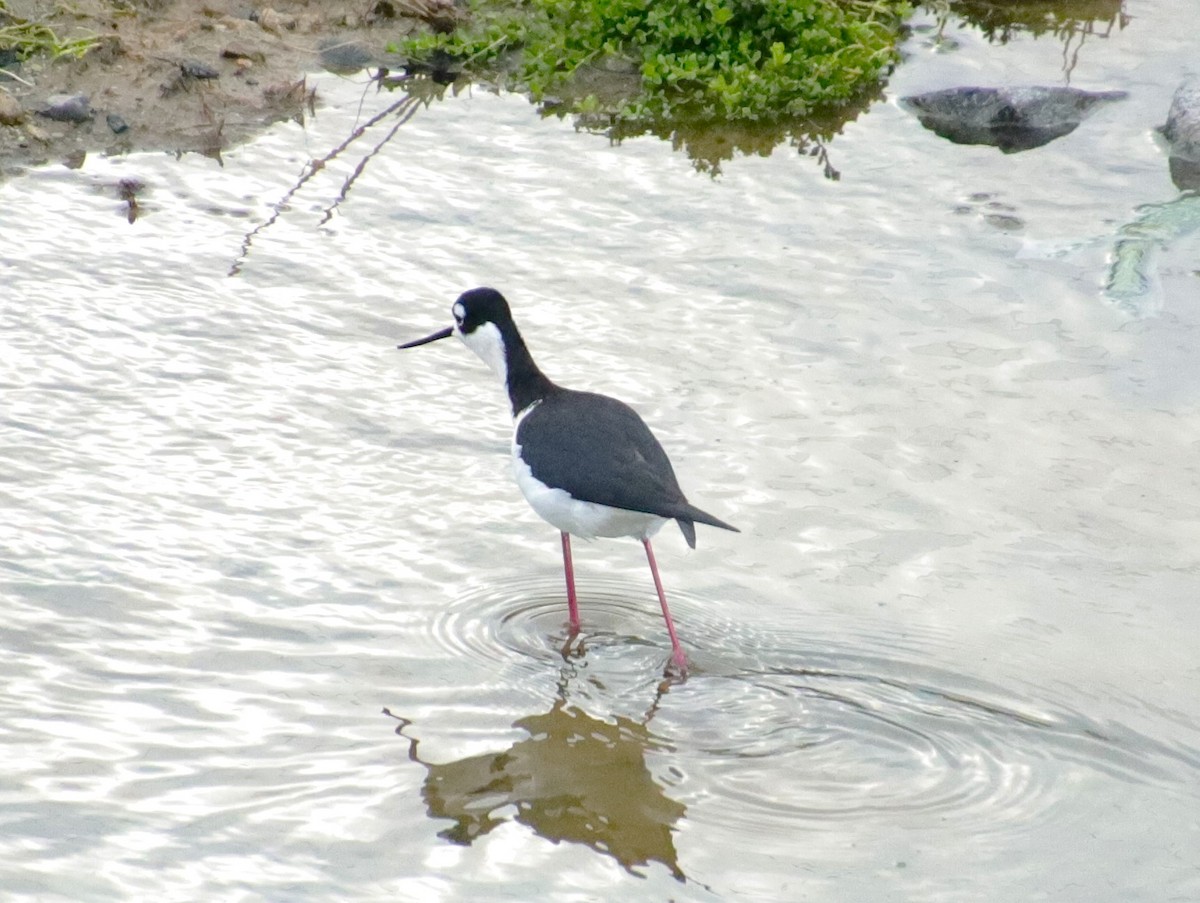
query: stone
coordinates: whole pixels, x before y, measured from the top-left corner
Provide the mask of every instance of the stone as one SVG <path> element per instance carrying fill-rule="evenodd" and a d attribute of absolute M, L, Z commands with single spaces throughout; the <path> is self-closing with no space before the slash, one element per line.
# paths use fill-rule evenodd
<path fill-rule="evenodd" d="M 1073 88 L 1032 86 L 995 88 L 967 87 L 953 88 L 902 98 L 901 104 L 916 114 L 922 125 L 944 138 L 958 144 L 978 144 L 995 146 L 1005 153 L 1012 153 L 1042 146 L 1075 130 L 1083 120 L 1102 104 L 1124 98 L 1127 94 L 1121 91 L 1089 92 Z"/>
<path fill-rule="evenodd" d="M 68 95 L 58 94 L 47 98 L 45 106 L 37 110 L 37 114 L 43 117 L 54 121 L 74 123 L 78 124 L 91 120 L 93 116 L 88 96 L 83 94 Z"/>
<path fill-rule="evenodd" d="M 1183 82 L 1175 92 L 1166 122 L 1161 131 L 1169 146 L 1169 166 L 1172 180 L 1180 190 L 1191 190 L 1200 189 L 1200 77 Z"/>
<path fill-rule="evenodd" d="M 25 119 L 25 112 L 20 102 L 5 91 L 0 90 L 0 125 L 12 126 L 17 125 Z"/>

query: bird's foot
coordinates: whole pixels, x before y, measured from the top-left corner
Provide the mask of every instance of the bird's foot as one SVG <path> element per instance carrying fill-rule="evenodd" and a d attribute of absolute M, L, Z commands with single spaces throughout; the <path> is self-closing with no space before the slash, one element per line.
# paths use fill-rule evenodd
<path fill-rule="evenodd" d="M 583 638 L 579 636 L 578 631 L 572 629 L 560 650 L 560 653 L 565 662 L 569 662 L 573 659 L 582 659 L 586 657 L 586 646 Z"/>
<path fill-rule="evenodd" d="M 688 662 L 686 656 L 681 649 L 676 649 L 664 669 L 664 677 L 670 680 L 685 680 L 688 674 Z"/>

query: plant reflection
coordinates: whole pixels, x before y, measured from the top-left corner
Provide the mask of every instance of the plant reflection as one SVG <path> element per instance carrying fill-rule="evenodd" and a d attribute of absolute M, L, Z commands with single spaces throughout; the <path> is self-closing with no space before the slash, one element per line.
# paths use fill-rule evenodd
<path fill-rule="evenodd" d="M 826 179 L 838 181 L 841 175 L 831 160 L 828 146 L 843 129 L 883 96 L 876 92 L 821 115 L 768 122 L 713 122 L 680 117 L 667 120 L 623 121 L 609 114 L 573 114 L 575 129 L 607 137 L 611 143 L 618 144 L 627 139 L 649 135 L 669 142 L 675 151 L 683 151 L 697 171 L 716 177 L 722 173 L 722 164 L 739 156 L 770 156 L 778 146 L 788 145 L 800 155 L 814 158 Z M 543 116 L 567 116 L 553 105 L 543 104 L 539 109 Z"/>
<path fill-rule="evenodd" d="M 1124 10 L 1125 0 L 952 0 L 944 7 L 951 13 L 979 29 L 990 42 L 1005 44 L 1019 33 L 1028 33 L 1036 36 L 1050 34 L 1063 40 L 1067 48 L 1074 39 L 1080 42 L 1088 35 L 1108 36 L 1114 27 L 1121 29 L 1129 23 L 1130 17 Z M 936 8 L 942 5 L 934 2 L 929 5 Z"/>
<path fill-rule="evenodd" d="M 478 755 L 446 763 L 425 762 L 419 755 L 419 740 L 404 732 L 413 724 L 402 717 L 396 731 L 409 742 L 408 756 L 427 770 L 422 792 L 431 817 L 454 822 L 438 835 L 457 844 L 469 845 L 511 817 L 549 841 L 579 843 L 611 857 L 631 873 L 655 861 L 665 866 L 677 880 L 684 881 L 673 839 L 674 827 L 687 811 L 684 805 L 670 798 L 647 766 L 646 753 L 665 746 L 646 727 L 669 683 L 661 684 L 642 722 L 619 716 L 604 721 L 567 701 L 567 676 L 563 676 L 554 703 L 547 712 L 518 719 L 513 725 L 529 735 L 502 751 Z"/>
<path fill-rule="evenodd" d="M 1078 64 L 1080 52 L 1089 38 L 1106 38 L 1129 25 L 1131 17 L 1125 10 L 1125 0 L 926 0 L 924 5 L 936 14 L 938 23 L 929 41 L 932 45 L 953 50 L 957 42 L 946 38 L 945 31 L 952 18 L 977 29 L 989 43 L 1003 45 L 1023 34 L 1039 37 L 1049 35 L 1062 43 L 1062 70 L 1068 81 Z"/>

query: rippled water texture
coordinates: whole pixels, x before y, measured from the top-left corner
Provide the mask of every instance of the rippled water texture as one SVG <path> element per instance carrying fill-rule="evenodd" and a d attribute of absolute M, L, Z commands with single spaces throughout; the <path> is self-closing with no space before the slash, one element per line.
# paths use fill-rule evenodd
<path fill-rule="evenodd" d="M 1104 298 L 1106 254 L 1139 207 L 1176 196 L 1154 134 L 1200 35 L 1192 3 L 1142 7 L 1126 29 L 1082 42 L 1071 84 L 1132 93 L 1064 137 L 1025 154 L 953 145 L 924 130 L 893 98 L 963 83 L 1062 83 L 1063 47 L 1050 37 L 989 47 L 973 30 L 918 31 L 888 96 L 829 146 L 839 183 L 793 151 L 735 161 L 714 181 L 657 141 L 607 142 L 535 116 L 524 100 L 478 92 L 420 109 L 372 159 L 327 224 L 321 221 L 348 175 L 394 120 L 307 182 L 238 255 L 306 166 L 396 97 L 326 77 L 316 122 L 281 127 L 223 160 L 147 155 L 39 170 L 1 186 L 0 494 L 2 897 L 14 900 L 787 900 L 1192 901 L 1200 899 L 1200 606 L 1196 606 L 1200 539 L 1200 286 L 1195 235 L 1159 250 L 1160 307 L 1131 313 Z M 395 344 L 446 326 L 452 297 L 476 283 L 505 289 L 545 370 L 565 384 L 609 392 L 635 404 L 663 440 L 692 499 L 744 531 L 701 530 L 695 553 L 670 526 L 655 547 L 692 672 L 684 683 L 663 678 L 670 649 L 641 549 L 632 542 L 575 543 L 584 633 L 568 638 L 557 534 L 528 511 L 509 478 L 506 405 L 481 364 L 456 342 L 397 352 Z M 139 219 L 129 225 L 117 183 L 141 182 Z"/>

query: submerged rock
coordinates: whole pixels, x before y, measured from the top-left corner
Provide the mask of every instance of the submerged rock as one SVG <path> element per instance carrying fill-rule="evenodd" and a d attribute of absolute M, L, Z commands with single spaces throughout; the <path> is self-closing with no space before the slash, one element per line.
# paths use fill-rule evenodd
<path fill-rule="evenodd" d="M 82 123 L 90 120 L 93 116 L 88 96 L 84 94 L 66 95 L 61 94 L 48 97 L 45 106 L 37 111 L 38 115 L 56 121 L 76 123 Z"/>
<path fill-rule="evenodd" d="M 1180 190 L 1200 189 L 1200 79 L 1194 78 L 1180 85 L 1174 95 L 1166 123 L 1161 131 L 1169 146 L 1169 163 L 1172 180 Z"/>
<path fill-rule="evenodd" d="M 1163 305 L 1163 294 L 1159 279 L 1156 259 L 1160 251 L 1179 239 L 1200 230 L 1200 195 L 1186 192 L 1173 200 L 1162 204 L 1148 204 L 1137 208 L 1137 217 L 1118 230 L 1105 287 L 1105 294 L 1122 309 L 1134 316 L 1143 317 L 1158 313 Z"/>
<path fill-rule="evenodd" d="M 1168 145 L 1171 179 L 1183 194 L 1167 203 L 1141 205 L 1136 209 L 1136 217 L 1119 228 L 1112 250 L 1105 294 L 1120 307 L 1132 315 L 1142 317 L 1156 314 L 1164 304 L 1156 260 L 1158 254 L 1178 240 L 1200 230 L 1200 79 L 1193 78 L 1181 84 L 1174 94 L 1165 125 L 1160 130 Z"/>
<path fill-rule="evenodd" d="M 125 132 L 129 129 L 129 125 L 119 114 L 113 113 L 109 113 L 106 117 L 106 122 L 111 131 L 115 134 L 121 134 Z"/>
<path fill-rule="evenodd" d="M 923 126 L 954 143 L 991 145 L 1009 153 L 1036 148 L 1073 131 L 1099 105 L 1127 97 L 1126 91 L 1088 92 L 1072 88 L 1035 86 L 1011 88 L 958 87 L 902 98 L 900 103 L 915 113 Z"/>

